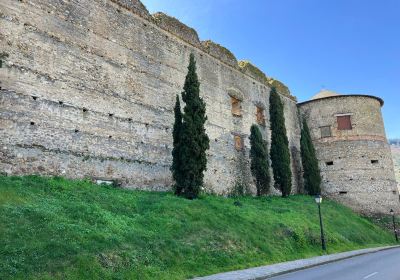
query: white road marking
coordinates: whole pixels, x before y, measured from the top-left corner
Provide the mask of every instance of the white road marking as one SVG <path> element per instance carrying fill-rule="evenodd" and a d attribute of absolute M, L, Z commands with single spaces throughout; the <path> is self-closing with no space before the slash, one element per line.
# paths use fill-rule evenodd
<path fill-rule="evenodd" d="M 372 273 L 364 277 L 363 279 L 367 279 L 379 273 L 377 272 L 373 272 L 375 273 Z"/>

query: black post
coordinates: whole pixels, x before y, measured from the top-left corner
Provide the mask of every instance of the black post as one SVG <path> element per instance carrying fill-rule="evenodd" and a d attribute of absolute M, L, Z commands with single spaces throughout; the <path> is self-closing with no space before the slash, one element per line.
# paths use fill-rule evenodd
<path fill-rule="evenodd" d="M 318 203 L 319 215 L 320 221 L 321 237 L 322 250 L 325 251 L 326 251 L 326 247 L 324 234 L 322 218 L 321 211 L 320 203 Z"/>
<path fill-rule="evenodd" d="M 396 241 L 397 243 L 399 241 L 398 238 L 396 227 L 395 218 L 394 212 L 392 216 L 393 220 L 393 225 L 394 233 Z"/>

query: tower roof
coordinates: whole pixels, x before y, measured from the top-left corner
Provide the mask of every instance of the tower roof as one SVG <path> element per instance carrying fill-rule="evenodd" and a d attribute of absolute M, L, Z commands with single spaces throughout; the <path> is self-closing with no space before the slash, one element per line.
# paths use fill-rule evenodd
<path fill-rule="evenodd" d="M 326 90 L 321 90 L 321 91 L 312 97 L 311 100 L 321 99 L 323 98 L 336 96 L 340 96 L 341 95 L 332 91 Z"/>
<path fill-rule="evenodd" d="M 358 94 L 341 94 L 328 90 L 323 89 L 311 98 L 310 100 L 298 103 L 299 106 L 316 101 L 316 100 L 336 98 L 356 97 L 366 97 L 375 99 L 379 101 L 382 107 L 384 105 L 384 101 L 380 98 L 375 96 L 370 95 Z"/>

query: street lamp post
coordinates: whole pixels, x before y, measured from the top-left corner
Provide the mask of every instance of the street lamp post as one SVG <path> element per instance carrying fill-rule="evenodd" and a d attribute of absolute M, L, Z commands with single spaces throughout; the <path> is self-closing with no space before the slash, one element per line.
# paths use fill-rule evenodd
<path fill-rule="evenodd" d="M 398 238 L 396 226 L 395 219 L 395 214 L 392 208 L 390 211 L 390 212 L 392 216 L 393 226 L 394 233 L 396 241 L 397 242 L 399 241 Z"/>
<path fill-rule="evenodd" d="M 315 195 L 315 200 L 318 206 L 319 214 L 320 226 L 321 234 L 321 238 L 322 250 L 325 251 L 326 251 L 326 247 L 324 234 L 322 218 L 321 211 L 321 207 L 322 199 L 321 195 L 317 195 L 316 197 Z"/>

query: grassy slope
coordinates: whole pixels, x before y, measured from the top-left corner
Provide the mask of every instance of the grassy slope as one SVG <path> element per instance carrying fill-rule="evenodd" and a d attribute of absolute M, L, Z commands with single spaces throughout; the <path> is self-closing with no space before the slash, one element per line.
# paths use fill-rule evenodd
<path fill-rule="evenodd" d="M 317 208 L 311 197 L 295 196 L 285 199 L 277 197 L 261 198 L 240 198 L 241 206 L 234 206 L 234 199 L 210 196 L 191 201 L 175 197 L 171 194 L 121 190 L 80 181 L 70 181 L 59 178 L 48 179 L 31 177 L 0 177 L 0 279 L 17 278 L 72 279 L 179 279 L 312 256 L 320 254 L 319 231 Z M 327 233 L 329 253 L 333 252 L 393 243 L 392 235 L 340 205 L 330 201 L 323 201 L 323 211 Z"/>

